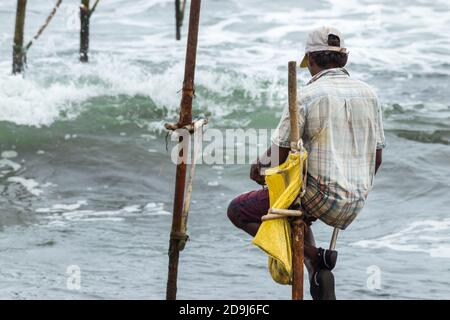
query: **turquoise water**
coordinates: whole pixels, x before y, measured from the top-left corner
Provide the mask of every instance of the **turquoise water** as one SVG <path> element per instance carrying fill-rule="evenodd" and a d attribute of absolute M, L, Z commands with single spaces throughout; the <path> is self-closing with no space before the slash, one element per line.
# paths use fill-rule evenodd
<path fill-rule="evenodd" d="M 0 298 L 32 299 L 37 298 L 164 298 L 167 272 L 167 252 L 170 227 L 175 167 L 170 161 L 171 142 L 167 151 L 163 123 L 176 120 L 182 83 L 187 27 L 183 27 L 183 40 L 174 41 L 173 1 L 103 0 L 92 19 L 90 64 L 81 66 L 77 61 L 78 34 L 77 1 L 65 1 L 49 28 L 28 54 L 28 67 L 24 77 L 11 77 L 11 53 L 15 6 L 12 0 L 0 7 L 0 293 Z M 376 90 L 383 105 L 388 146 L 384 154 L 384 161 L 365 209 L 354 223 L 339 236 L 339 261 L 335 272 L 338 299 L 449 298 L 450 220 L 449 216 L 450 98 L 450 36 L 445 31 L 450 22 L 448 1 L 334 1 L 205 1 L 202 6 L 194 114 L 209 117 L 208 129 L 249 128 L 274 128 L 287 101 L 287 61 L 301 58 L 306 33 L 314 27 L 325 24 L 335 25 L 344 33 L 350 53 L 349 71 L 353 77 L 366 81 Z M 273 283 L 267 271 L 265 255 L 251 244 L 248 236 L 233 227 L 226 217 L 227 203 L 238 193 L 257 188 L 248 178 L 248 165 L 202 165 L 198 167 L 189 221 L 190 241 L 180 257 L 179 298 L 246 299 L 274 298 L 289 299 L 291 289 Z M 54 1 L 29 1 L 26 26 L 26 40 L 33 35 L 52 7 Z M 81 289 L 72 291 L 67 285 L 67 267 L 77 265 L 81 272 Z M 331 235 L 330 228 L 318 222 L 314 227 L 319 245 L 326 246 Z M 381 272 L 379 289 L 367 285 L 374 267 Z M 309 77 L 303 71 L 299 75 L 300 85 L 306 84 Z"/>

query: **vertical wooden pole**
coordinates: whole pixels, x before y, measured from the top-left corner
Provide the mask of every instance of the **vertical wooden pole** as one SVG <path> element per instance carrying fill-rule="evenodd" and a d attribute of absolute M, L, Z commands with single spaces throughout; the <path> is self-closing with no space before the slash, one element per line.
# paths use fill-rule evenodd
<path fill-rule="evenodd" d="M 296 218 L 292 223 L 292 266 L 293 270 L 292 291 L 292 300 L 303 300 L 303 296 L 304 266 L 304 244 L 305 222 L 300 218 Z"/>
<path fill-rule="evenodd" d="M 175 300 L 177 291 L 177 279 L 180 247 L 180 243 L 186 240 L 179 234 L 183 232 L 182 227 L 182 214 L 184 198 L 186 175 L 186 163 L 183 161 L 177 165 L 172 223 L 169 247 L 169 258 L 168 277 L 166 295 L 166 300 Z M 192 102 L 194 94 L 194 81 L 199 23 L 201 0 L 192 0 L 190 8 L 189 28 L 186 53 L 185 70 L 180 107 L 180 115 L 177 127 L 181 128 L 192 123 Z M 179 154 L 182 160 L 184 159 L 183 155 L 188 154 L 188 143 L 184 143 L 184 150 L 180 146 Z"/>
<path fill-rule="evenodd" d="M 306 228 L 306 226 L 302 218 L 296 218 L 291 222 L 292 236 L 292 266 L 293 270 L 292 289 L 292 300 L 303 300 L 303 290 L 304 268 L 304 235 Z M 288 65 L 288 90 L 289 108 L 291 131 L 290 142 L 291 140 L 291 150 L 298 150 L 297 144 L 300 138 L 299 135 L 297 97 L 297 66 L 295 61 L 290 61 Z"/>
<path fill-rule="evenodd" d="M 290 132 L 291 149 L 297 149 L 297 144 L 300 138 L 299 135 L 298 118 L 297 95 L 297 69 L 296 71 L 297 66 L 295 61 L 290 61 L 288 64 L 288 99 L 290 119 L 291 133 Z"/>
<path fill-rule="evenodd" d="M 23 72 L 24 62 L 24 50 L 23 46 L 24 38 L 24 26 L 25 22 L 26 8 L 27 0 L 18 0 L 17 3 L 14 40 L 13 51 L 13 65 L 12 70 L 13 74 L 17 74 Z"/>
<path fill-rule="evenodd" d="M 180 16 L 181 14 L 181 9 L 180 0 L 175 0 L 175 9 L 176 27 L 176 40 L 180 40 L 181 38 L 181 20 Z"/>
<path fill-rule="evenodd" d="M 176 28 L 176 40 L 180 40 L 181 38 L 181 30 L 183 23 L 184 15 L 186 4 L 186 0 L 175 0 L 175 8 Z"/>
<path fill-rule="evenodd" d="M 88 57 L 89 45 L 90 11 L 90 5 L 89 0 L 82 0 L 80 7 L 80 27 L 81 25 L 80 32 L 80 62 L 87 63 L 89 59 Z"/>

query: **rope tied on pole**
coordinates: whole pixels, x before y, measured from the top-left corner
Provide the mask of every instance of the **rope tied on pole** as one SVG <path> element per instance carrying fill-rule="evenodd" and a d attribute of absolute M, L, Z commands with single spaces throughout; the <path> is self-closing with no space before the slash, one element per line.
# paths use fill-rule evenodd
<path fill-rule="evenodd" d="M 25 54 L 33 44 L 41 35 L 48 26 L 56 14 L 62 2 L 62 0 L 57 0 L 57 1 L 54 7 L 46 19 L 44 23 L 38 30 L 38 31 L 33 38 L 27 44 L 24 49 Z"/>
<path fill-rule="evenodd" d="M 89 12 L 89 17 L 91 17 L 95 10 L 96 10 L 97 6 L 100 1 L 101 0 L 96 0 L 96 1 L 90 10 L 88 8 Z"/>
<path fill-rule="evenodd" d="M 177 242 L 178 248 L 179 251 L 183 251 L 187 242 L 188 240 L 189 242 L 189 236 L 184 232 L 180 232 L 172 231 L 170 235 L 170 239 L 173 240 L 175 240 Z M 173 253 L 174 247 L 170 247 L 169 250 L 169 255 L 171 255 Z"/>
<path fill-rule="evenodd" d="M 171 231 L 170 240 L 174 240 L 177 244 L 178 250 L 183 251 L 188 240 L 189 242 L 189 237 L 186 232 L 187 230 L 187 222 L 190 205 L 190 203 L 193 187 L 193 183 L 197 161 L 200 151 L 201 141 L 203 133 L 203 127 L 208 123 L 207 119 L 200 119 L 195 121 L 191 124 L 183 127 L 184 128 L 176 128 L 176 125 L 170 124 L 165 125 L 166 129 L 170 130 L 183 129 L 187 130 L 190 134 L 194 134 L 194 152 L 190 168 L 185 197 L 182 210 L 181 229 L 180 231 Z M 173 253 L 174 248 L 172 245 L 169 249 L 169 256 Z"/>

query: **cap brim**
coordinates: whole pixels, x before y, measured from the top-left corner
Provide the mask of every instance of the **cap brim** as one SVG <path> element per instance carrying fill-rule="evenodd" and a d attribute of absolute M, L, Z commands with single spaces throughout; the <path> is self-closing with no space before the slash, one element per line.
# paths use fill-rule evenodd
<path fill-rule="evenodd" d="M 300 64 L 300 68 L 307 68 L 308 66 L 308 58 L 306 54 L 305 54 Z"/>

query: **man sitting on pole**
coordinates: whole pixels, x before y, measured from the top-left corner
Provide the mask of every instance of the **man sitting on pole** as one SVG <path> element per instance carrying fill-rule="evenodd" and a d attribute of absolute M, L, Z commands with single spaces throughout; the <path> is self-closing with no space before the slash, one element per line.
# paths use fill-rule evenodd
<path fill-rule="evenodd" d="M 320 279 L 321 270 L 332 270 L 336 264 L 337 252 L 316 247 L 314 237 L 310 226 L 313 221 L 319 219 L 328 225 L 343 230 L 354 220 L 363 208 L 368 195 L 372 188 L 375 175 L 382 162 L 382 150 L 385 145 L 381 108 L 377 97 L 371 88 L 363 82 L 351 78 L 345 68 L 348 58 L 348 52 L 344 45 L 344 39 L 339 31 L 332 27 L 321 27 L 312 31 L 307 37 L 305 52 L 300 68 L 308 68 L 312 78 L 307 85 L 298 92 L 298 117 L 300 135 L 309 153 L 306 192 L 300 201 L 308 226 L 305 236 L 304 254 L 310 282 L 312 299 L 334 299 L 334 278 Z M 261 222 L 261 217 L 267 214 L 269 207 L 269 194 L 267 188 L 241 194 L 230 203 L 227 214 L 234 225 L 255 237 Z M 260 173 L 263 167 L 276 166 L 286 160 L 290 150 L 290 122 L 287 106 L 275 133 L 272 137 L 272 146 L 254 162 L 250 171 L 250 178 L 259 184 L 264 185 L 264 176 Z"/>

